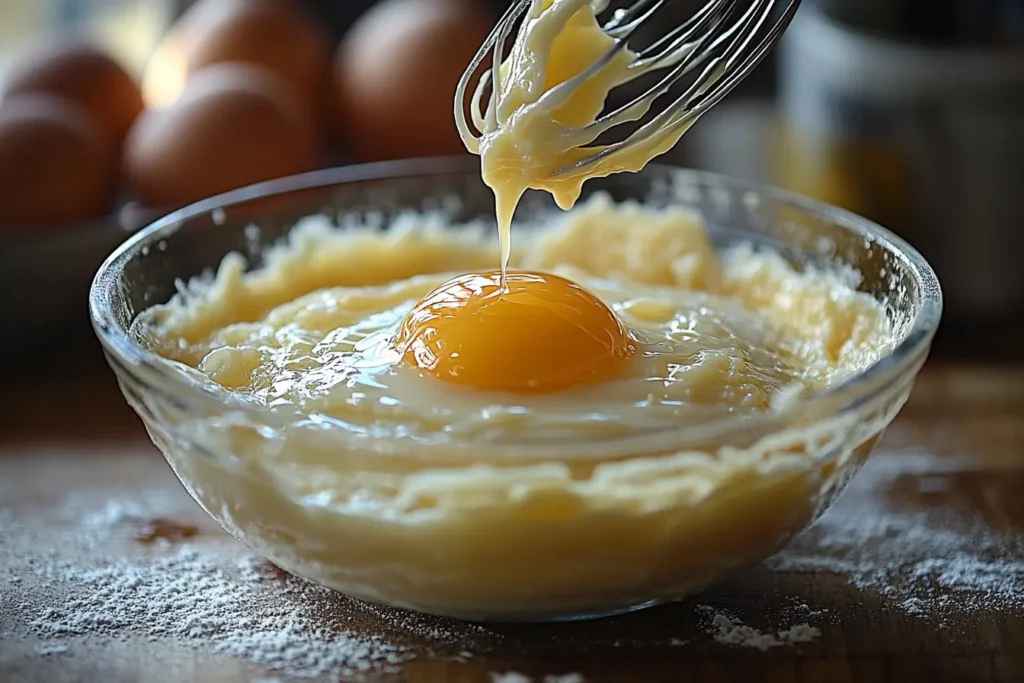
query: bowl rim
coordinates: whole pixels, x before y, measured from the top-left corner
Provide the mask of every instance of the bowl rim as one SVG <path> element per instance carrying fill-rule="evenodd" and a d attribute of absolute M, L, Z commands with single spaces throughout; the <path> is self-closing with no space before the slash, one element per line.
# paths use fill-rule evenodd
<path fill-rule="evenodd" d="M 879 224 L 851 212 L 780 188 L 715 173 L 653 162 L 646 167 L 689 179 L 708 187 L 729 187 L 738 191 L 751 191 L 771 201 L 786 204 L 849 230 L 893 253 L 909 268 L 920 291 L 920 307 L 902 341 L 892 351 L 861 372 L 836 385 L 781 410 L 753 416 L 724 416 L 701 424 L 669 427 L 654 433 L 631 434 L 598 442 L 587 442 L 581 447 L 566 441 L 510 443 L 476 440 L 443 444 L 444 451 L 479 454 L 482 444 L 493 457 L 531 455 L 531 459 L 597 457 L 623 453 L 623 448 L 636 441 L 643 445 L 638 452 L 678 451 L 687 445 L 749 433 L 762 434 L 771 425 L 804 424 L 824 417 L 848 413 L 884 394 L 889 387 L 911 381 L 927 356 L 942 314 L 943 298 L 937 275 L 923 256 L 908 243 Z M 211 390 L 188 380 L 183 374 L 169 369 L 165 361 L 136 343 L 117 321 L 109 279 L 115 266 L 142 247 L 169 237 L 189 221 L 220 209 L 268 197 L 359 182 L 399 180 L 425 176 L 463 175 L 479 170 L 474 156 L 406 159 L 335 167 L 265 181 L 207 198 L 164 215 L 129 237 L 107 257 L 99 268 L 89 289 L 89 309 L 92 326 L 110 363 L 131 373 L 136 379 L 187 407 L 199 402 L 224 411 L 224 399 Z M 369 441 L 380 454 L 402 451 L 398 439 L 349 433 L 345 435 L 365 447 Z M 266 412 L 255 406 L 231 406 L 231 412 L 254 414 L 257 424 L 265 422 Z M 415 449 L 428 451 L 434 444 L 415 439 Z"/>

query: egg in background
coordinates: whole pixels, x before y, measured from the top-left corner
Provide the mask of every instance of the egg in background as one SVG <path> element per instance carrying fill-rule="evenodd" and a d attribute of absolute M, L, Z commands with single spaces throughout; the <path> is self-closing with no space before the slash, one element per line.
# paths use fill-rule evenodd
<path fill-rule="evenodd" d="M 105 52 L 86 39 L 75 36 L 55 35 L 35 43 L 17 58 L 5 75 L 5 84 L 2 98 L 5 103 L 26 94 L 45 93 L 60 96 L 78 104 L 102 126 L 116 144 L 120 144 L 144 106 L 139 86 L 123 67 Z"/>
<path fill-rule="evenodd" d="M 292 90 L 270 70 L 249 64 L 226 63 L 208 67 L 192 75 L 178 99 L 167 107 L 147 110 L 133 128 L 125 145 L 124 162 L 125 176 L 131 191 L 148 206 L 177 207 L 253 183 L 311 170 L 316 164 L 316 134 L 304 109 Z"/>
<path fill-rule="evenodd" d="M 174 102 L 182 93 L 190 76 L 210 65 L 234 62 L 246 62 L 262 66 L 277 74 L 307 105 L 314 116 L 321 109 L 330 53 L 326 35 L 297 3 L 286 0 L 200 0 L 186 11 L 158 47 L 147 66 L 143 79 L 143 95 L 148 106 L 165 106 Z"/>
<path fill-rule="evenodd" d="M 458 154 L 466 152 L 454 124 L 453 99 L 459 78 L 493 27 L 494 19 L 481 3 L 468 0 L 385 0 L 368 11 L 354 24 L 337 49 L 332 67 L 331 84 L 331 129 L 346 152 L 359 162 L 425 156 Z"/>
<path fill-rule="evenodd" d="M 58 227 L 103 215 L 110 209 L 117 183 L 117 149 L 110 132 L 101 126 L 86 107 L 74 101 L 49 94 L 30 93 L 5 100 L 0 109 L 0 229 L 17 231 Z"/>

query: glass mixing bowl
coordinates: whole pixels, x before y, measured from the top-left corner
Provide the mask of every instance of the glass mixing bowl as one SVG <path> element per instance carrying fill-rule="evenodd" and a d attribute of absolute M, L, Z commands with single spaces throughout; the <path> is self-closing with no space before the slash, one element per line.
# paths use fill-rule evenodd
<path fill-rule="evenodd" d="M 188 491 L 227 531 L 287 571 L 364 600 L 472 620 L 544 620 L 588 618 L 629 611 L 692 594 L 725 574 L 768 557 L 825 509 L 869 454 L 910 393 L 941 316 L 941 293 L 933 271 L 914 249 L 882 228 L 852 214 L 782 192 L 711 174 L 661 166 L 588 182 L 584 195 L 604 190 L 617 200 L 636 199 L 655 206 L 684 205 L 700 211 L 717 248 L 745 241 L 776 249 L 797 267 L 851 267 L 863 275 L 860 289 L 880 301 L 894 324 L 894 351 L 862 374 L 784 410 L 749 419 L 730 418 L 594 443 L 459 443 L 442 446 L 354 434 L 324 418 L 286 424 L 267 411 L 232 401 L 151 352 L 129 330 L 141 311 L 169 300 L 188 279 L 211 272 L 228 252 L 242 253 L 251 269 L 260 266 L 267 248 L 280 242 L 304 215 L 359 216 L 384 231 L 394 216 L 411 209 L 443 212 L 452 222 L 493 221 L 493 198 L 471 159 L 409 161 L 333 169 L 266 183 L 217 197 L 168 216 L 129 239 L 102 265 L 90 293 L 91 320 L 126 397 Z M 524 198 L 515 232 L 527 230 L 557 210 L 548 196 L 536 192 Z"/>

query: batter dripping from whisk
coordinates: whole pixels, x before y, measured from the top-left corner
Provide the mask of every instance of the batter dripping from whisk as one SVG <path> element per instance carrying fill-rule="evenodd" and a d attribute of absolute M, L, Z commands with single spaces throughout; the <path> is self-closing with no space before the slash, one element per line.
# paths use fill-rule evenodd
<path fill-rule="evenodd" d="M 625 171 L 638 172 L 652 159 L 670 150 L 694 121 L 744 77 L 780 35 L 799 2 L 790 0 L 783 16 L 759 45 L 753 42 L 777 0 L 755 0 L 746 11 L 738 12 L 735 0 L 712 0 L 691 18 L 639 53 L 629 50 L 627 40 L 663 6 L 661 0 L 642 0 L 614 13 L 608 24 L 599 23 L 598 16 L 608 8 L 609 0 L 520 0 L 506 14 L 463 76 L 456 94 L 455 114 L 459 132 L 468 150 L 481 156 L 483 181 L 495 191 L 503 274 L 507 266 L 510 249 L 510 227 L 515 207 L 528 188 L 550 191 L 559 207 L 569 210 L 579 198 L 584 180 Z M 641 120 L 669 87 L 700 66 L 705 70 L 672 104 L 621 142 L 600 146 L 591 145 L 601 134 L 620 124 Z M 602 115 L 609 91 L 656 69 L 669 69 L 659 83 L 642 95 L 614 111 Z M 473 134 L 465 117 L 464 102 L 470 77 L 491 50 L 498 68 L 485 71 L 468 107 L 479 135 Z M 504 45 L 517 18 L 528 9 L 508 57 L 503 59 Z M 481 106 L 487 87 L 491 93 L 484 111 Z"/>

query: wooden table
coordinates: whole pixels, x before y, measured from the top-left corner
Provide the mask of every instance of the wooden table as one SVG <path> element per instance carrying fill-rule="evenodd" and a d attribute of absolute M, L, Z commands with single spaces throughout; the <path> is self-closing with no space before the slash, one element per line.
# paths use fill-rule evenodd
<path fill-rule="evenodd" d="M 541 682 L 546 675 L 577 673 L 586 681 L 760 681 L 840 683 L 844 681 L 1024 681 L 1024 447 L 1024 367 L 968 367 L 945 363 L 932 365 L 923 375 L 913 398 L 873 458 L 834 507 L 783 554 L 684 603 L 617 618 L 578 624 L 478 627 L 424 617 L 405 617 L 314 590 L 307 599 L 318 604 L 321 638 L 338 629 L 366 630 L 401 645 L 411 659 L 392 673 L 369 672 L 367 680 L 490 682 L 492 673 L 517 672 Z M 215 647 L 140 634 L 126 626 L 112 638 L 86 634 L 65 640 L 44 638 L 27 626 L 36 609 L 61 606 L 65 589 L 32 574 L 41 562 L 112 562 L 128 554 L 145 563 L 179 551 L 178 541 L 140 549 L 137 525 L 113 526 L 85 552 L 66 540 L 77 520 L 68 518 L 69 500 L 163 500 L 165 518 L 199 530 L 188 542 L 222 562 L 249 552 L 217 529 L 183 491 L 122 400 L 104 368 L 71 369 L 68 383 L 53 377 L 29 386 L 22 377 L 6 381 L 0 424 L 0 577 L 0 613 L 0 681 L 284 681 L 293 678 L 241 656 L 217 653 Z M 711 623 L 716 613 L 770 634 L 805 622 L 822 633 L 808 642 L 762 649 L 719 642 L 725 633 Z M 281 599 L 273 582 L 264 588 L 269 600 Z M 335 672 L 325 680 L 360 680 Z M 294 586 L 298 580 L 282 576 L 280 586 Z"/>

